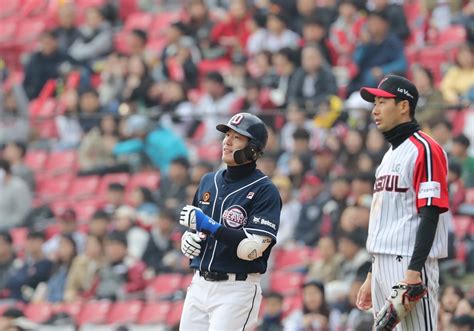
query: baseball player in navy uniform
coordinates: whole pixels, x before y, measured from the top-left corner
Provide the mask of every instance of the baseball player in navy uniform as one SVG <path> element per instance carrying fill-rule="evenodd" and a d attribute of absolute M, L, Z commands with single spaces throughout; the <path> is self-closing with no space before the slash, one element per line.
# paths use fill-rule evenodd
<path fill-rule="evenodd" d="M 447 256 L 448 228 L 449 216 L 447 212 L 449 207 L 447 185 L 447 157 L 441 146 L 421 130 L 414 117 L 418 96 L 417 88 L 408 80 L 402 77 L 391 75 L 382 79 L 377 88 L 362 88 L 360 93 L 363 99 L 374 103 L 372 114 L 376 125 L 391 145 L 376 171 L 376 178 L 370 216 L 367 249 L 373 256 L 372 268 L 358 293 L 357 304 L 360 309 L 374 308 L 375 330 L 437 330 L 438 304 L 438 259 Z"/>
<path fill-rule="evenodd" d="M 228 168 L 204 175 L 194 198 L 193 205 L 184 206 L 180 214 L 180 223 L 190 229 L 183 234 L 181 248 L 183 253 L 192 260 L 190 266 L 196 271 L 186 296 L 179 330 L 188 331 L 212 330 L 217 331 L 251 330 L 256 326 L 261 298 L 260 275 L 266 272 L 270 252 L 275 243 L 280 220 L 281 200 L 277 189 L 268 177 L 256 168 L 256 160 L 262 155 L 268 136 L 266 126 L 257 116 L 247 113 L 240 113 L 233 116 L 227 124 L 220 124 L 215 128 L 225 134 L 222 146 L 222 159 Z"/>

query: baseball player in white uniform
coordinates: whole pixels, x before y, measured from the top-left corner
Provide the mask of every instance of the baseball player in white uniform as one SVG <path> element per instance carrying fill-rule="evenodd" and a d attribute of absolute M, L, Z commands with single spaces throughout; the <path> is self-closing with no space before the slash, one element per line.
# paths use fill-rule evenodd
<path fill-rule="evenodd" d="M 372 267 L 358 293 L 357 304 L 359 308 L 364 310 L 374 307 L 375 330 L 437 330 L 438 302 L 438 259 L 447 256 L 448 228 L 449 217 L 447 212 L 449 208 L 447 185 L 447 157 L 441 146 L 421 130 L 414 117 L 418 96 L 417 88 L 408 80 L 399 76 L 392 75 L 384 77 L 377 88 L 362 88 L 360 93 L 363 99 L 374 103 L 372 114 L 376 125 L 391 145 L 377 170 L 370 216 L 367 249 L 373 256 Z M 397 308 L 396 299 L 401 303 Z"/>

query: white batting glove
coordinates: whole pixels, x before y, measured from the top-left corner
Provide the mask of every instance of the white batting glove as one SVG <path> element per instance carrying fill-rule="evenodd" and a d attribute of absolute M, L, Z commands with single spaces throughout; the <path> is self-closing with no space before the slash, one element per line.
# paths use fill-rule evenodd
<path fill-rule="evenodd" d="M 202 240 L 199 235 L 199 234 L 187 231 L 182 235 L 181 242 L 181 250 L 184 255 L 190 259 L 192 259 L 200 255 L 201 249 L 200 243 Z"/>
<path fill-rule="evenodd" d="M 179 219 L 180 224 L 193 230 L 196 230 L 196 220 L 195 209 L 199 209 L 197 207 L 190 205 L 185 205 L 180 213 L 180 221 Z"/>

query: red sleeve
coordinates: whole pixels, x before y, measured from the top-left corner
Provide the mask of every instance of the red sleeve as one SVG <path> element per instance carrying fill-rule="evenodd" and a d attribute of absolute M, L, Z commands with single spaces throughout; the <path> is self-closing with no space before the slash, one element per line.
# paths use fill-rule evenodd
<path fill-rule="evenodd" d="M 449 199 L 447 185 L 447 162 L 446 155 L 440 145 L 435 142 L 431 137 L 421 132 L 416 132 L 410 139 L 418 149 L 418 153 L 415 165 L 413 183 L 416 193 L 417 209 L 426 206 L 435 206 L 439 207 L 442 213 L 446 212 L 449 208 Z"/>

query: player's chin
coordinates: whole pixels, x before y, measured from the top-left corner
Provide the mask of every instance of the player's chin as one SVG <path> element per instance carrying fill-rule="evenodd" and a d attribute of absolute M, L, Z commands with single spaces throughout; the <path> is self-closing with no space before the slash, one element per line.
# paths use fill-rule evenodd
<path fill-rule="evenodd" d="M 233 154 L 228 152 L 223 152 L 222 159 L 222 161 L 228 165 L 232 165 L 235 162 L 233 158 Z"/>

